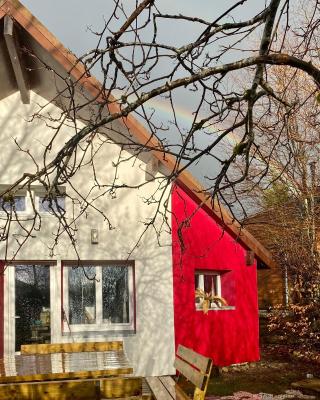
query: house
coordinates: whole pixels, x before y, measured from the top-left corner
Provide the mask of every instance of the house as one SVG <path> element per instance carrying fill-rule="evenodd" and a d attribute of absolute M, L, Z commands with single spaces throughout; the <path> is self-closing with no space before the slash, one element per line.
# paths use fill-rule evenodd
<path fill-rule="evenodd" d="M 1 200 L 0 223 L 5 227 L 6 213 L 13 208 L 23 225 L 13 221 L 7 242 L 1 244 L 0 307 L 0 354 L 15 353 L 23 343 L 122 340 L 137 375 L 165 375 L 174 373 L 173 364 L 175 347 L 181 343 L 213 358 L 217 365 L 259 360 L 258 315 L 256 274 L 256 263 L 259 259 L 271 267 L 274 263 L 269 252 L 248 232 L 240 227 L 225 210 L 212 204 L 190 173 L 184 171 L 175 182 L 163 186 L 167 173 L 174 168 L 175 160 L 169 156 L 163 157 L 161 151 L 135 153 L 132 149 L 136 143 L 148 143 L 158 150 L 159 144 L 138 121 L 129 116 L 125 122 L 117 121 L 100 129 L 103 141 L 91 143 L 95 150 L 95 177 L 102 185 L 93 185 L 92 163 L 83 163 L 70 182 L 61 183 L 55 197 L 55 207 L 65 211 L 78 252 L 70 244 L 67 232 L 61 231 L 55 244 L 56 219 L 52 215 L 53 209 L 40 182 L 34 182 L 28 187 L 21 186 L 9 202 L 4 196 Z M 53 116 L 51 124 L 64 106 L 65 77 L 76 80 L 77 100 L 99 97 L 99 81 L 86 75 L 84 68 L 68 50 L 17 0 L 1 0 L 0 5 L 0 147 L 1 193 L 26 172 L 34 172 L 36 163 L 43 162 L 43 149 L 52 136 L 53 126 L 31 116 L 38 112 Z M 145 202 L 155 193 L 162 195 L 164 189 L 172 207 L 165 227 L 158 214 L 153 225 L 159 236 L 148 230 L 143 236 L 140 222 L 153 219 L 158 205 L 162 214 L 167 210 L 167 203 Z M 114 178 L 113 162 L 118 159 L 120 146 L 122 156 L 134 161 L 120 164 L 117 173 L 118 180 L 126 179 L 128 186 L 140 186 L 138 191 L 125 186 L 116 196 L 104 189 Z M 195 299 L 196 287 L 224 299 L 224 304 L 209 303 L 209 313 L 204 313 L 202 299 Z M 73 128 L 67 124 L 52 145 L 52 153 L 74 133 Z M 32 222 L 35 208 L 42 222 L 24 244 L 24 234 Z M 85 107 L 78 121 L 80 128 L 94 112 Z M 97 210 L 86 206 L 95 197 L 95 207 L 105 212 L 110 220 L 106 222 Z"/>
<path fill-rule="evenodd" d="M 278 263 L 276 268 L 271 268 L 263 262 L 258 262 L 257 267 L 258 297 L 258 302 L 259 310 L 267 310 L 276 306 L 286 304 L 286 295 L 287 279 L 282 268 Z M 274 216 L 270 217 L 270 213 L 259 213 L 246 219 L 245 224 L 246 229 L 258 239 L 272 254 L 274 250 L 274 240 L 275 236 L 270 225 L 270 219 L 274 225 Z"/>
<path fill-rule="evenodd" d="M 294 288 L 294 273 L 303 271 L 303 263 L 310 259 L 310 250 L 311 246 L 308 244 L 304 221 L 298 201 L 287 201 L 281 207 L 280 203 L 277 207 L 270 207 L 251 216 L 244 221 L 245 228 L 260 241 L 270 252 L 274 258 L 278 260 L 276 268 L 271 268 L 263 262 L 258 262 L 257 266 L 258 288 L 258 302 L 260 310 L 268 310 L 278 306 L 287 306 L 290 302 L 295 302 L 297 294 Z M 288 241 L 287 235 L 290 235 L 290 241 Z"/>

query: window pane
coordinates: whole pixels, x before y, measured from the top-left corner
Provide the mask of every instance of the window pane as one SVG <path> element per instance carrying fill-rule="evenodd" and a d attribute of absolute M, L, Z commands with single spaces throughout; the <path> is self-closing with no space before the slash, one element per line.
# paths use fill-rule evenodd
<path fill-rule="evenodd" d="M 20 351 L 21 344 L 50 343 L 50 267 L 47 265 L 18 265 L 14 267 L 15 273 L 15 311 L 17 318 L 15 319 L 16 327 L 16 351 Z"/>
<path fill-rule="evenodd" d="M 60 196 L 53 199 L 49 199 L 43 196 L 39 198 L 39 210 L 40 212 L 53 213 L 53 212 L 60 213 L 64 213 L 65 209 L 65 197 Z"/>
<path fill-rule="evenodd" d="M 13 210 L 18 212 L 22 212 L 26 210 L 26 201 L 25 196 L 16 196 L 10 200 L 3 201 L 5 200 L 2 198 L 0 198 L 0 210 L 4 210 L 8 211 Z"/>
<path fill-rule="evenodd" d="M 212 278 L 212 293 L 217 296 L 219 294 L 218 291 L 218 277 L 217 275 L 213 275 Z"/>
<path fill-rule="evenodd" d="M 199 276 L 197 273 L 195 276 L 195 290 L 199 288 L 200 288 L 199 283 Z"/>
<path fill-rule="evenodd" d="M 69 301 L 69 324 L 92 324 L 96 322 L 96 280 L 95 278 L 96 274 L 95 267 L 87 266 L 72 268 L 68 267 L 68 279 Z"/>
<path fill-rule="evenodd" d="M 199 276 L 197 273 L 195 276 L 195 292 L 197 289 L 201 289 L 200 284 L 199 280 L 200 282 Z M 200 304 L 201 300 L 198 296 L 197 298 L 196 296 L 195 301 L 198 304 Z"/>
<path fill-rule="evenodd" d="M 128 267 L 124 266 L 106 266 L 102 268 L 102 285 L 103 307 L 103 318 L 104 322 L 115 323 L 129 323 L 129 298 L 128 275 Z"/>
<path fill-rule="evenodd" d="M 211 275 L 204 275 L 204 290 L 206 293 L 210 293 L 212 292 L 213 284 L 213 276 Z"/>

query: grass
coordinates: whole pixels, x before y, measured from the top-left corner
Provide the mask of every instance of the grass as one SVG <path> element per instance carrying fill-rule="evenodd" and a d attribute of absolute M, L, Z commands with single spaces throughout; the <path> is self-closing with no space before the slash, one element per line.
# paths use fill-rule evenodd
<path fill-rule="evenodd" d="M 261 361 L 250 365 L 249 369 L 243 369 L 220 374 L 220 376 L 211 378 L 208 389 L 208 395 L 230 395 L 238 391 L 244 391 L 254 393 L 282 394 L 287 390 L 292 388 L 290 383 L 304 379 L 308 373 L 320 376 L 320 367 L 310 363 L 292 361 L 286 355 L 286 351 L 282 352 L 273 346 L 263 347 L 261 353 Z"/>
<path fill-rule="evenodd" d="M 293 361 L 287 358 L 284 353 L 276 351 L 271 353 L 269 348 L 262 349 L 262 358 L 260 362 L 250 364 L 237 371 L 231 368 L 228 372 L 222 373 L 218 376 L 211 377 L 208 388 L 207 396 L 227 396 L 239 391 L 243 391 L 253 393 L 266 393 L 276 395 L 283 394 L 287 390 L 292 388 L 291 383 L 304 379 L 309 372 L 315 376 L 320 376 L 320 367 L 313 364 Z M 183 383 L 184 388 L 187 392 L 192 393 L 192 388 Z"/>

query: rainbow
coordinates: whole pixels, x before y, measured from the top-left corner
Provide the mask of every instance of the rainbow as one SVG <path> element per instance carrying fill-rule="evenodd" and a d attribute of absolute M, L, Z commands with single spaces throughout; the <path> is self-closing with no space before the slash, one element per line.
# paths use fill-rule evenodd
<path fill-rule="evenodd" d="M 161 116 L 164 120 L 168 121 L 173 119 L 172 109 L 168 101 L 165 101 L 161 99 L 156 98 L 148 101 L 145 105 L 146 108 L 152 108 L 156 110 L 157 115 Z M 193 120 L 193 116 L 191 110 L 180 106 L 175 106 L 175 111 L 177 120 L 184 128 L 189 129 Z M 233 146 L 237 144 L 240 140 L 239 136 L 235 133 L 231 131 L 224 139 L 228 141 Z M 212 126 L 208 126 L 204 128 L 205 131 L 210 133 L 217 134 L 217 133 Z M 205 116 L 201 115 L 200 119 Z"/>
<path fill-rule="evenodd" d="M 156 110 L 164 120 L 168 121 L 173 119 L 173 115 L 171 107 L 168 101 L 165 101 L 159 98 L 154 98 L 145 104 L 146 108 L 152 108 Z M 191 125 L 193 121 L 193 117 L 192 113 L 190 109 L 179 107 L 181 106 L 175 106 L 176 117 L 178 122 L 182 124 L 183 128 L 188 129 Z M 238 134 L 234 132 L 231 132 L 223 139 L 225 144 L 227 142 L 233 147 L 239 143 L 241 139 Z M 277 173 L 281 170 L 281 165 L 280 168 L 276 160 L 269 160 L 269 166 L 271 170 Z M 207 132 L 210 132 L 216 135 L 218 134 L 211 125 L 203 129 Z M 262 161 L 262 159 L 255 153 L 255 158 Z M 203 114 L 200 118 L 204 117 Z"/>

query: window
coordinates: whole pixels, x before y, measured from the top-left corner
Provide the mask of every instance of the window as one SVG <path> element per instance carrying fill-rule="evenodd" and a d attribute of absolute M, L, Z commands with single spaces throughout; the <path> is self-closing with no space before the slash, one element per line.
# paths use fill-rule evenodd
<path fill-rule="evenodd" d="M 12 212 L 10 211 L 17 212 L 25 212 L 26 210 L 26 196 L 24 195 L 10 196 L 9 195 L 0 198 L 0 211 L 5 212 Z"/>
<path fill-rule="evenodd" d="M 210 293 L 217 296 L 221 296 L 221 283 L 220 274 L 216 273 L 201 273 L 197 272 L 195 276 L 196 289 L 198 288 L 203 290 L 207 293 Z"/>
<path fill-rule="evenodd" d="M 64 214 L 65 210 L 65 197 L 63 196 L 57 196 L 53 198 L 49 198 L 45 196 L 37 196 L 38 202 L 38 209 L 40 213 L 45 213 L 56 214 L 54 213 L 60 214 Z"/>
<path fill-rule="evenodd" d="M 230 296 L 226 297 L 226 295 L 229 291 L 228 288 L 224 288 L 224 285 L 230 284 L 230 279 L 224 279 L 229 275 L 229 271 L 196 270 L 195 273 L 195 288 L 196 292 L 195 301 L 195 305 L 197 310 L 204 310 L 204 302 L 207 301 L 209 309 L 216 309 L 214 310 L 223 309 L 234 309 L 228 300 Z"/>
<path fill-rule="evenodd" d="M 101 265 L 84 265 L 76 267 L 68 266 L 64 266 L 63 273 L 63 294 L 64 328 L 65 332 L 71 331 L 72 332 L 110 330 L 134 330 L 134 286 L 133 282 L 134 276 L 133 265 L 128 263 L 118 265 L 116 263 Z"/>
<path fill-rule="evenodd" d="M 16 337 L 15 350 L 20 351 L 20 345 L 32 343 L 46 343 L 50 342 L 51 333 L 50 316 L 50 265 L 42 264 L 17 264 L 14 266 L 15 284 L 15 316 L 15 329 Z"/>
<path fill-rule="evenodd" d="M 32 215 L 33 213 L 33 204 L 38 212 L 44 215 L 61 214 L 65 214 L 65 194 L 66 192 L 65 187 L 58 187 L 56 194 L 52 194 L 48 197 L 42 186 L 35 185 L 30 187 L 30 191 L 23 188 L 19 188 L 12 195 L 9 193 L 2 197 L 0 197 L 0 214 L 9 213 L 11 212 Z M 0 193 L 10 188 L 10 186 L 0 184 Z"/>

